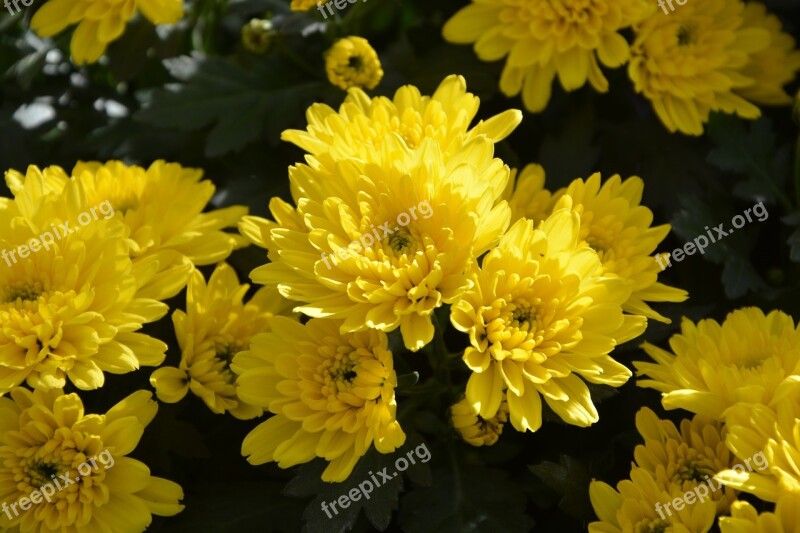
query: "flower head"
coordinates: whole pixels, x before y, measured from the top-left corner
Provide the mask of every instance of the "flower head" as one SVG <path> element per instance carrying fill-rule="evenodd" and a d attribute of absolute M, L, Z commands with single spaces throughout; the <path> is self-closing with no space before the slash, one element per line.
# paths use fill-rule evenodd
<path fill-rule="evenodd" d="M 270 48 L 274 38 L 273 25 L 270 20 L 257 19 L 253 18 L 246 25 L 242 27 L 241 36 L 243 46 L 252 53 L 264 55 Z"/>
<path fill-rule="evenodd" d="M 739 0 L 708 0 L 703 2 L 690 2 L 666 16 L 658 10 L 635 27 L 636 38 L 631 48 L 631 58 L 628 71 L 636 90 L 650 100 L 657 115 L 670 132 L 678 131 L 691 135 L 700 135 L 711 111 L 734 113 L 744 118 L 753 119 L 760 117 L 759 108 L 736 94 L 737 90 L 753 86 L 757 81 L 741 71 L 753 54 L 766 49 L 770 41 L 769 31 L 760 27 L 744 25 L 744 3 Z"/>
<path fill-rule="evenodd" d="M 719 420 L 727 408 L 739 402 L 761 403 L 770 406 L 784 395 L 787 388 L 792 387 L 800 370 L 800 336 L 790 316 L 777 310 L 766 315 L 758 308 L 746 308 L 730 313 L 722 324 L 710 319 L 702 320 L 695 324 L 685 317 L 681 325 L 681 332 L 670 339 L 671 353 L 648 343 L 642 346 L 655 363 L 634 362 L 640 376 L 647 376 L 638 380 L 638 386 L 656 389 L 663 393 L 662 403 L 666 409 L 681 408 Z"/>
<path fill-rule="evenodd" d="M 71 40 L 70 50 L 73 59 L 77 64 L 94 63 L 100 58 L 110 43 L 120 37 L 124 31 L 126 23 L 139 12 L 154 24 L 174 24 L 183 17 L 183 0 L 130 0 L 123 2 L 116 0 L 48 0 L 35 14 L 31 21 L 31 28 L 42 37 L 51 37 L 61 32 L 69 26 L 77 24 Z"/>
<path fill-rule="evenodd" d="M 576 179 L 564 190 L 557 191 L 554 196 L 568 195 L 581 217 L 580 239 L 585 241 L 599 254 L 605 275 L 615 275 L 633 282 L 632 293 L 622 308 L 627 312 L 668 323 L 670 321 L 652 309 L 646 302 L 680 302 L 686 300 L 688 295 L 685 290 L 669 287 L 657 281 L 657 275 L 661 269 L 653 254 L 657 246 L 666 236 L 671 227 L 667 224 L 652 227 L 653 215 L 650 209 L 640 204 L 644 187 L 643 179 L 635 176 L 624 180 L 618 175 L 614 175 L 601 185 L 600 173 L 596 173 L 586 180 Z"/>
<path fill-rule="evenodd" d="M 422 95 L 417 87 L 409 85 L 399 88 L 391 100 L 385 97 L 369 98 L 361 89 L 352 88 L 337 112 L 326 104 L 314 103 L 306 113 L 308 125 L 306 130 L 285 130 L 281 139 L 291 142 L 315 157 L 328 153 L 336 161 L 351 158 L 369 161 L 384 148 L 388 138 L 399 136 L 408 148 L 415 149 L 426 139 L 434 140 L 447 158 L 454 156 L 465 144 L 482 134 L 495 142 L 501 141 L 520 124 L 523 115 L 517 110 L 507 110 L 469 128 L 479 109 L 479 98 L 467 91 L 466 80 L 461 76 L 451 75 L 444 79 L 432 96 Z"/>
<path fill-rule="evenodd" d="M 620 386 L 631 376 L 630 371 L 608 355 L 616 345 L 636 337 L 645 330 L 646 318 L 622 314 L 622 305 L 630 295 L 630 282 L 617 277 L 603 277 L 601 264 L 596 252 L 579 242 L 579 214 L 565 206 L 555 212 L 536 228 L 526 218 L 517 221 L 494 249 L 485 256 L 479 271 L 473 274 L 472 285 L 453 305 L 450 318 L 456 328 L 469 334 L 471 346 L 466 349 L 463 360 L 473 372 L 466 387 L 466 399 L 484 419 L 495 417 L 506 391 L 511 424 L 519 431 L 536 431 L 541 425 L 541 396 L 562 419 L 571 424 L 587 426 L 597 421 L 598 416 L 583 378 L 591 382 Z"/>
<path fill-rule="evenodd" d="M 782 31 L 781 19 L 768 13 L 764 5 L 757 2 L 747 2 L 745 6 L 743 16 L 744 20 L 743 28 L 761 28 L 769 31 L 770 41 L 768 48 L 753 54 L 742 70 L 743 75 L 756 81 L 753 84 L 736 90 L 737 94 L 753 102 L 765 105 L 790 105 L 793 99 L 782 87 L 791 82 L 800 68 L 800 51 L 796 50 L 794 37 Z"/>
<path fill-rule="evenodd" d="M 162 300 L 175 295 L 186 285 L 193 263 L 197 265 L 214 264 L 227 258 L 234 249 L 246 243 L 240 235 L 223 232 L 224 228 L 234 226 L 247 211 L 245 207 L 235 206 L 203 213 L 215 190 L 213 182 L 202 179 L 202 170 L 183 167 L 179 164 L 156 161 L 148 169 L 115 161 L 103 162 L 80 162 L 74 167 L 71 178 L 59 167 L 49 167 L 42 171 L 46 185 L 39 189 L 29 188 L 37 194 L 60 192 L 70 180 L 79 181 L 90 206 L 110 204 L 102 213 L 103 218 L 114 217 L 123 221 L 128 228 L 131 245 L 130 254 L 136 263 L 147 263 L 142 267 L 158 271 L 148 285 L 140 289 L 140 294 Z M 32 166 L 26 176 L 12 170 L 6 173 L 6 181 L 13 194 L 17 194 L 31 174 L 40 172 Z"/>
<path fill-rule="evenodd" d="M 19 250 L 12 263 L 7 257 L 0 273 L 0 394 L 8 391 L 25 381 L 32 387 L 63 388 L 67 378 L 79 389 L 88 390 L 104 386 L 104 372 L 123 374 L 144 366 L 157 366 L 164 360 L 166 347 L 163 342 L 137 331 L 145 324 L 160 319 L 168 310 L 167 306 L 143 294 L 140 289 L 152 281 L 154 270 L 146 263 L 133 264 L 130 258 L 128 228 L 117 218 L 90 217 L 87 224 L 80 222 L 90 206 L 80 182 L 70 181 L 57 193 L 42 194 L 48 179 L 58 175 L 31 167 L 24 185 L 17 191 L 15 200 L 0 209 L 0 250 Z M 20 246 L 30 247 L 24 257 Z M 32 240 L 36 240 L 40 245 L 34 248 Z"/>
<path fill-rule="evenodd" d="M 323 481 L 341 482 L 349 476 L 357 462 L 373 444 L 379 453 L 390 453 L 404 444 L 405 435 L 396 419 L 396 405 L 394 391 L 397 381 L 386 334 L 376 331 L 340 334 L 340 321 L 312 319 L 305 326 L 284 317 L 275 317 L 269 320 L 271 332 L 258 335 L 253 339 L 250 350 L 242 352 L 234 358 L 233 370 L 240 375 L 237 394 L 244 401 L 267 409 L 275 415 L 255 428 L 245 439 L 241 451 L 252 465 L 275 461 L 283 469 L 320 457 L 330 462 L 322 476 Z"/>
<path fill-rule="evenodd" d="M 344 90 L 354 87 L 373 89 L 379 84 L 384 74 L 378 55 L 365 38 L 355 36 L 351 36 L 340 39 L 326 52 L 325 57 L 326 70 L 330 83 Z"/>
<path fill-rule="evenodd" d="M 731 507 L 731 516 L 719 517 L 719 525 L 721 533 L 795 533 L 800 522 L 800 495 L 795 493 L 787 492 L 782 494 L 778 499 L 774 512 L 763 512 L 759 514 L 753 506 L 747 501 L 736 501 Z"/>
<path fill-rule="evenodd" d="M 619 67 L 629 59 L 629 46 L 619 31 L 643 18 L 651 6 L 645 0 L 564 0 L 557 2 L 546 0 L 474 0 L 471 4 L 461 9 L 444 25 L 443 34 L 446 40 L 460 44 L 472 43 L 479 58 L 485 61 L 495 61 L 507 57 L 500 81 L 500 89 L 509 97 L 521 93 L 524 106 L 532 112 L 543 111 L 551 96 L 553 79 L 557 76 L 562 87 L 568 91 L 578 90 L 588 81 L 596 91 L 604 92 L 608 91 L 608 82 L 601 70 L 600 63 L 608 67 Z"/>
<path fill-rule="evenodd" d="M 690 419 L 683 419 L 678 429 L 670 420 L 660 420 L 653 411 L 643 407 L 636 415 L 636 426 L 645 443 L 637 446 L 634 452 L 637 467 L 647 471 L 658 485 L 670 494 L 690 492 L 700 485 L 705 485 L 703 501 L 698 501 L 692 505 L 709 505 L 715 509 L 716 515 L 726 513 L 730 505 L 735 499 L 735 493 L 731 488 L 719 486 L 713 477 L 718 473 L 731 467 L 737 458 L 727 449 L 725 441 L 725 429 L 721 423 L 698 415 Z"/>
<path fill-rule="evenodd" d="M 243 402 L 237 397 L 235 388 L 237 376 L 231 368 L 232 360 L 238 352 L 248 349 L 253 335 L 268 330 L 268 318 L 288 311 L 288 305 L 274 288 L 262 288 L 245 304 L 244 297 L 250 285 L 239 285 L 236 272 L 224 262 L 216 268 L 207 285 L 200 271 L 193 272 L 187 295 L 186 312 L 179 310 L 173 314 L 176 336 L 181 349 L 180 367 L 161 367 L 152 374 L 151 383 L 155 388 L 159 399 L 169 403 L 180 401 L 189 390 L 201 398 L 212 411 L 218 414 L 228 411 L 237 418 L 247 419 L 262 415 L 262 409 Z"/>
<path fill-rule="evenodd" d="M 489 419 L 483 419 L 470 403 L 465 398 L 453 405 L 450 410 L 453 427 L 458 431 L 464 441 L 474 446 L 490 446 L 496 443 L 502 433 L 503 427 L 508 420 L 508 409 L 507 402 L 503 400 L 495 416 Z"/>
<path fill-rule="evenodd" d="M 433 140 L 427 139 L 413 151 L 397 136 L 387 135 L 382 149 L 367 163 L 352 158 L 337 162 L 327 154 L 308 158 L 309 164 L 290 167 L 293 192 L 298 204 L 297 210 L 277 198 L 270 205 L 277 222 L 260 224 L 260 233 L 245 231 L 269 249 L 271 262 L 253 271 L 250 278 L 259 283 L 277 286 L 284 297 L 304 303 L 294 309 L 312 317 L 344 319 L 341 332 L 363 331 L 369 328 L 388 332 L 400 328 L 406 347 L 416 352 L 433 338 L 432 311 L 455 300 L 471 283 L 467 275 L 476 257 L 491 247 L 507 227 L 509 214 L 506 203 L 498 201 L 508 179 L 509 169 L 493 156 L 493 142 L 484 136 L 478 136 L 448 158 Z"/>
<path fill-rule="evenodd" d="M 86 414 L 80 397 L 75 393 L 66 395 L 59 389 L 29 391 L 23 388 L 14 388 L 9 398 L 0 398 L 0 496 L 5 509 L 0 515 L 0 529 L 16 533 L 36 533 L 50 531 L 71 531 L 77 533 L 94 533 L 100 531 L 144 531 L 151 523 L 152 515 L 172 516 L 182 511 L 183 490 L 176 483 L 151 475 L 147 465 L 126 456 L 136 449 L 146 427 L 155 417 L 158 407 L 148 391 L 137 391 L 121 401 L 104 414 Z M 5 507 L 5 502 L 16 502 L 21 498 L 29 498 L 35 490 L 39 492 L 39 501 L 26 511 L 16 514 Z"/>

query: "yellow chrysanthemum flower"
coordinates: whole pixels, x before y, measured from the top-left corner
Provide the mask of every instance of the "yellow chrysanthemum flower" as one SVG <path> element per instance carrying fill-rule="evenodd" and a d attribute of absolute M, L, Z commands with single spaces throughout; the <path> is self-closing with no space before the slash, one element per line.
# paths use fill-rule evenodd
<path fill-rule="evenodd" d="M 790 316 L 777 310 L 766 315 L 758 308 L 746 308 L 730 313 L 721 325 L 713 319 L 703 319 L 696 324 L 685 318 L 681 325 L 681 333 L 670 338 L 671 353 L 648 343 L 643 344 L 644 351 L 657 362 L 634 362 L 639 374 L 649 379 L 638 379 L 638 386 L 656 389 L 663 393 L 662 403 L 666 409 L 680 408 L 720 420 L 727 408 L 739 402 L 763 403 L 768 406 L 779 400 L 797 379 L 794 375 L 800 373 L 800 335 Z"/>
<path fill-rule="evenodd" d="M 222 414 L 228 411 L 238 419 L 247 419 L 262 415 L 262 409 L 245 403 L 237 397 L 235 387 L 237 376 L 231 368 L 232 359 L 238 352 L 248 349 L 253 335 L 268 330 L 268 318 L 288 311 L 289 306 L 274 288 L 262 288 L 247 303 L 243 302 L 250 285 L 239 285 L 235 271 L 224 262 L 215 269 L 207 284 L 199 270 L 193 273 L 187 292 L 186 312 L 177 309 L 172 315 L 176 336 L 182 352 L 179 368 L 163 367 L 154 372 L 150 380 L 160 400 L 172 404 L 183 399 L 189 390 L 202 399 L 214 413 Z"/>
<path fill-rule="evenodd" d="M 138 391 L 125 398 L 104 414 L 86 414 L 80 397 L 75 393 L 66 395 L 59 389 L 29 391 L 23 388 L 14 388 L 9 398 L 0 398 L 0 501 L 3 507 L 0 513 L 0 530 L 11 533 L 41 533 L 57 531 L 78 533 L 117 532 L 142 533 L 151 523 L 152 515 L 173 516 L 184 508 L 178 502 L 184 497 L 181 487 L 172 481 L 152 476 L 147 465 L 126 456 L 135 450 L 146 427 L 155 417 L 158 407 L 147 391 Z"/>
<path fill-rule="evenodd" d="M 373 89 L 379 84 L 384 74 L 378 55 L 366 39 L 356 36 L 350 36 L 337 40 L 334 44 L 325 54 L 326 72 L 330 83 L 344 90 L 354 87 Z"/>
<path fill-rule="evenodd" d="M 731 503 L 735 500 L 735 490 L 721 485 L 714 477 L 718 473 L 731 467 L 736 462 L 736 458 L 725 445 L 725 429 L 721 423 L 698 415 L 681 421 L 679 430 L 672 421 L 659 419 L 653 411 L 644 407 L 636 414 L 636 426 L 645 443 L 637 446 L 634 451 L 636 465 L 649 473 L 656 483 L 670 493 L 684 494 L 695 490 L 696 501 L 691 505 L 709 505 L 717 515 L 727 512 Z M 657 510 L 670 521 L 675 514 L 675 510 L 665 506 L 670 502 L 665 500 Z M 697 500 L 702 493 L 702 501 Z"/>
<path fill-rule="evenodd" d="M 782 493 L 778 500 L 774 512 L 763 512 L 759 514 L 749 502 L 743 501 L 736 501 L 731 508 L 731 517 L 720 517 L 719 524 L 721 533 L 797 533 L 800 529 L 800 494 Z"/>
<path fill-rule="evenodd" d="M 467 90 L 466 80 L 461 76 L 451 75 L 443 80 L 431 97 L 421 95 L 419 89 L 409 85 L 399 88 L 391 100 L 385 97 L 370 98 L 359 88 L 350 89 L 338 112 L 325 104 L 315 103 L 306 112 L 308 125 L 306 130 L 285 130 L 281 138 L 296 145 L 315 157 L 327 153 L 336 161 L 352 158 L 368 161 L 378 152 L 382 151 L 388 136 L 400 136 L 408 148 L 414 149 L 420 146 L 425 138 L 436 142 L 446 157 L 451 157 L 467 143 L 480 135 L 485 135 L 496 143 L 507 137 L 522 121 L 522 113 L 518 110 L 507 110 L 469 128 L 479 109 L 479 98 Z"/>
<path fill-rule="evenodd" d="M 564 90 L 573 91 L 583 87 L 588 80 L 596 91 L 607 92 L 608 82 L 601 70 L 600 63 L 613 69 L 622 65 L 629 59 L 629 45 L 619 32 L 644 17 L 652 6 L 643 0 L 564 0 L 557 2 L 546 0 L 474 0 L 471 4 L 461 9 L 444 25 L 443 34 L 446 40 L 459 44 L 475 43 L 474 48 L 479 58 L 485 61 L 496 61 L 508 56 L 500 81 L 500 88 L 507 97 L 521 93 L 524 106 L 532 112 L 542 111 L 550 100 L 553 80 L 557 76 Z"/>
<path fill-rule="evenodd" d="M 519 431 L 536 431 L 541 425 L 541 395 L 558 416 L 570 424 L 587 427 L 599 419 L 583 376 L 589 382 L 620 386 L 627 381 L 632 372 L 608 355 L 616 345 L 641 335 L 646 326 L 646 318 L 623 314 L 621 306 L 630 296 L 630 282 L 617 277 L 601 277 L 602 269 L 598 256 L 590 247 L 579 245 L 579 215 L 565 206 L 535 228 L 526 218 L 518 221 L 484 259 L 479 272 L 472 274 L 472 285 L 451 308 L 451 320 L 456 328 L 469 334 L 471 345 L 464 351 L 463 360 L 473 372 L 466 386 L 466 399 L 484 419 L 495 417 L 506 389 L 511 424 Z"/>
<path fill-rule="evenodd" d="M 580 238 L 588 243 L 599 255 L 605 275 L 616 275 L 633 282 L 631 295 L 622 307 L 626 312 L 669 323 L 670 320 L 653 310 L 646 302 L 682 302 L 688 298 L 688 293 L 684 290 L 667 286 L 657 281 L 658 274 L 661 270 L 653 255 L 657 246 L 668 234 L 671 225 L 652 226 L 653 214 L 649 208 L 641 205 L 644 183 L 642 179 L 635 176 L 624 180 L 618 175 L 614 175 L 601 185 L 600 173 L 595 173 L 588 180 L 576 179 L 566 188 L 556 192 L 554 197 L 569 196 L 581 218 Z"/>
<path fill-rule="evenodd" d="M 215 264 L 226 259 L 234 249 L 245 245 L 247 241 L 237 234 L 223 232 L 224 228 L 235 226 L 247 212 L 247 208 L 239 205 L 203 213 L 216 189 L 211 181 L 202 179 L 202 170 L 183 167 L 179 164 L 156 161 L 148 169 L 115 161 L 103 162 L 79 162 L 72 171 L 73 178 L 82 184 L 90 207 L 109 201 L 113 207 L 116 216 L 130 228 L 131 256 L 135 262 L 147 262 L 158 271 L 150 283 L 140 289 L 139 294 L 161 300 L 174 296 L 186 285 L 193 265 Z M 49 167 L 43 170 L 45 182 L 42 192 L 59 192 L 71 178 L 59 167 Z M 15 196 L 27 178 L 12 170 L 6 173 L 6 183 Z"/>
<path fill-rule="evenodd" d="M 518 175 L 516 169 L 512 170 L 511 179 L 503 197 L 508 201 L 512 213 L 511 218 L 512 223 L 522 218 L 526 218 L 537 224 L 547 218 L 552 211 L 556 198 L 544 187 L 545 181 L 545 172 L 543 166 L 536 164 L 529 164 L 524 167 Z"/>
<path fill-rule="evenodd" d="M 126 24 L 138 11 L 154 24 L 174 24 L 183 17 L 183 0 L 129 0 L 125 1 L 113 0 L 48 0 L 35 14 L 31 21 L 31 29 L 42 37 L 51 37 L 61 32 L 69 26 L 77 24 L 71 40 L 70 48 L 72 57 L 76 64 L 94 63 L 101 57 L 109 43 L 119 38 L 124 32 Z"/>
<path fill-rule="evenodd" d="M 654 481 L 650 473 L 635 466 L 631 471 L 630 478 L 619 482 L 616 490 L 604 482 L 592 481 L 589 489 L 590 501 L 600 521 L 590 523 L 588 529 L 589 533 L 704 533 L 709 531 L 713 525 L 715 516 L 715 505 L 687 505 L 670 515 L 661 516 L 656 509 L 657 504 L 671 501 L 675 498 L 683 498 L 683 492 L 668 493 Z"/>
<path fill-rule="evenodd" d="M 151 263 L 131 263 L 128 230 L 118 218 L 88 215 L 90 204 L 79 182 L 70 180 L 59 193 L 44 194 L 47 174 L 31 166 L 24 184 L 13 202 L 5 202 L 6 208 L 0 209 L 0 247 L 4 260 L 0 270 L 0 395 L 25 381 L 32 387 L 64 388 L 67 377 L 79 390 L 95 389 L 104 385 L 104 372 L 123 374 L 145 366 L 157 366 L 164 361 L 166 346 L 163 342 L 137 331 L 145 324 L 157 320 L 166 314 L 169 307 L 140 293 L 139 289 L 151 282 L 155 272 Z"/>
<path fill-rule="evenodd" d="M 241 451 L 252 465 L 275 461 L 283 469 L 321 457 L 330 463 L 321 476 L 323 481 L 342 482 L 349 476 L 357 462 L 373 444 L 379 453 L 390 453 L 405 443 L 405 435 L 396 419 L 395 389 L 397 381 L 387 337 L 383 332 L 373 331 L 341 335 L 339 321 L 313 319 L 304 325 L 284 317 L 274 317 L 268 321 L 272 331 L 254 337 L 250 350 L 239 353 L 234 359 L 233 369 L 239 375 L 238 396 L 248 403 L 268 409 L 275 415 L 255 428 L 245 439 Z"/>
<path fill-rule="evenodd" d="M 432 311 L 455 300 L 471 283 L 467 275 L 475 258 L 491 247 L 507 227 L 509 212 L 506 202 L 497 203 L 509 177 L 509 169 L 493 156 L 493 142 L 484 136 L 475 138 L 446 160 L 435 140 L 425 139 L 420 147 L 411 151 L 399 137 L 387 134 L 383 148 L 367 164 L 353 158 L 336 163 L 329 155 L 308 156 L 309 164 L 290 167 L 293 194 L 299 204 L 297 210 L 276 197 L 269 205 L 277 223 L 263 222 L 259 227 L 260 235 L 251 228 L 242 230 L 268 249 L 271 262 L 252 271 L 251 278 L 258 283 L 277 286 L 284 297 L 305 303 L 294 310 L 316 318 L 343 318 L 342 332 L 363 331 L 370 328 L 388 332 L 400 328 L 407 349 L 417 351 L 433 339 Z"/>
<path fill-rule="evenodd" d="M 465 398 L 451 406 L 450 413 L 453 426 L 458 432 L 464 441 L 474 446 L 490 446 L 495 444 L 502 433 L 503 426 L 508 420 L 508 407 L 504 398 L 495 416 L 489 419 L 484 419 Z"/>
<path fill-rule="evenodd" d="M 290 6 L 291 10 L 296 11 L 306 11 L 317 5 L 321 0 L 291 0 L 291 4 Z"/>
<path fill-rule="evenodd" d="M 795 41 L 792 36 L 782 31 L 782 25 L 780 19 L 774 15 L 768 13 L 764 4 L 749 1 L 744 7 L 744 27 L 762 28 L 770 33 L 770 43 L 768 48 L 752 55 L 749 62 L 741 71 L 743 75 L 756 81 L 753 85 L 736 89 L 737 94 L 753 102 L 764 105 L 790 105 L 793 98 L 782 88 L 793 80 L 800 67 L 800 51 L 795 49 Z"/>
<path fill-rule="evenodd" d="M 666 15 L 660 10 L 655 12 L 635 28 L 636 37 L 632 47 L 628 72 L 637 92 L 641 93 L 652 103 L 655 113 L 670 132 L 678 131 L 691 135 L 701 135 L 711 111 L 722 111 L 750 119 L 758 118 L 761 112 L 756 106 L 733 92 L 754 85 L 755 80 L 741 72 L 753 54 L 765 50 L 770 42 L 770 33 L 763 28 L 744 26 L 744 3 L 739 0 L 707 0 L 703 2 L 689 2 Z"/>

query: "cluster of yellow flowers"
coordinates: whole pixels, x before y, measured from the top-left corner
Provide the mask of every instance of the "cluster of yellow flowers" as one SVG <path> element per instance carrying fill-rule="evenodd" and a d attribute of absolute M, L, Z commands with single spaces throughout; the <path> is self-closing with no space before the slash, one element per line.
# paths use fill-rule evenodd
<path fill-rule="evenodd" d="M 599 65 L 616 68 L 628 62 L 628 73 L 636 90 L 650 100 L 657 115 L 669 131 L 700 136 L 711 111 L 722 111 L 750 119 L 758 118 L 761 112 L 756 105 L 789 105 L 792 99 L 783 89 L 800 69 L 800 51 L 794 50 L 795 40 L 782 30 L 780 21 L 760 3 L 740 0 L 714 0 L 689 2 L 667 15 L 651 0 L 565 0 L 557 2 L 546 0 L 472 0 L 471 4 L 457 12 L 443 27 L 445 40 L 460 44 L 474 43 L 475 53 L 485 62 L 507 58 L 500 80 L 500 89 L 509 97 L 521 93 L 524 106 L 532 112 L 542 112 L 549 102 L 555 76 L 566 91 L 574 91 L 589 83 L 597 91 L 606 92 L 610 86 Z M 634 39 L 630 45 L 620 33 L 626 28 L 632 28 Z"/>
<path fill-rule="evenodd" d="M 68 381 L 80 391 L 102 388 L 107 374 L 124 374 L 146 366 L 158 366 L 164 361 L 167 344 L 138 330 L 169 312 L 163 301 L 179 293 L 192 277 L 192 287 L 202 284 L 192 266 L 218 263 L 245 242 L 242 237 L 222 230 L 235 225 L 247 210 L 237 207 L 202 213 L 215 190 L 211 182 L 202 180 L 202 172 L 159 161 L 146 169 L 113 161 L 78 163 L 69 174 L 59 167 L 29 167 L 25 174 L 10 169 L 4 176 L 14 198 L 0 198 L 0 249 L 19 252 L 0 266 L 0 397 L 0 424 L 0 502 L 17 502 L 56 475 L 79 480 L 50 499 L 34 504 L 33 510 L 0 513 L 0 527 L 5 531 L 142 531 L 150 523 L 152 514 L 171 516 L 181 511 L 182 487 L 151 475 L 146 465 L 124 457 L 133 451 L 158 408 L 150 392 L 138 390 L 103 415 L 86 414 L 79 394 L 63 394 Z M 89 455 L 105 448 L 115 459 L 116 467 L 106 475 L 78 478 L 75 471 Z M 197 337 L 189 324 L 180 339 L 190 362 L 210 335 Z"/>
<path fill-rule="evenodd" d="M 386 351 L 385 334 L 398 330 L 406 349 L 416 353 L 430 344 L 436 333 L 435 312 L 450 303 L 452 326 L 470 336 L 463 360 L 472 372 L 464 390 L 465 398 L 452 408 L 452 424 L 473 445 L 493 444 L 508 419 L 517 431 L 536 431 L 542 423 L 542 398 L 565 422 L 585 427 L 599 420 L 586 382 L 620 386 L 632 373 L 608 354 L 618 345 L 642 334 L 649 318 L 665 321 L 646 302 L 683 301 L 687 293 L 660 284 L 653 252 L 669 230 L 668 225 L 652 227 L 652 212 L 640 204 L 643 182 L 637 176 L 623 181 L 616 175 L 601 186 L 599 174 L 552 194 L 544 190 L 541 167 L 528 166 L 515 182 L 512 171 L 494 156 L 494 144 L 509 135 L 521 121 L 521 113 L 512 109 L 469 127 L 480 103 L 460 76 L 449 76 L 430 97 L 407 85 L 392 98 L 371 98 L 353 87 L 338 111 L 319 103 L 309 108 L 307 130 L 287 130 L 282 137 L 307 151 L 305 161 L 289 168 L 294 206 L 276 197 L 269 203 L 274 220 L 246 216 L 239 229 L 255 244 L 268 250 L 269 263 L 252 271 L 252 280 L 274 288 L 298 305 L 294 310 L 313 318 L 306 326 L 283 326 L 255 339 L 250 353 L 235 357 L 242 400 L 269 408 L 276 415 L 254 431 L 244 445 L 252 463 L 274 460 L 284 467 L 318 457 L 332 461 L 323 479 L 344 480 L 371 441 L 384 454 L 403 443 L 403 433 L 396 421 L 392 354 Z M 410 206 L 430 205 L 430 216 L 400 223 Z M 286 363 L 291 345 L 308 355 L 302 362 Z M 257 360 L 266 361 L 274 370 L 254 370 Z M 370 235 L 371 246 L 357 245 L 362 235 Z M 265 345 L 278 346 L 277 353 L 267 354 Z M 332 436 L 342 428 L 349 438 Z M 381 418 L 369 413 L 380 407 Z"/>
<path fill-rule="evenodd" d="M 630 479 L 621 481 L 616 490 L 600 481 L 593 481 L 589 493 L 600 521 L 590 525 L 591 532 L 654 531 L 678 531 L 704 533 L 712 529 L 716 517 L 722 533 L 768 532 L 789 533 L 797 530 L 800 493 L 800 403 L 800 327 L 796 327 L 791 317 L 777 310 L 766 315 L 758 308 L 745 308 L 731 312 L 721 324 L 709 318 L 696 323 L 684 318 L 680 332 L 669 340 L 671 352 L 646 343 L 642 347 L 655 362 L 634 362 L 641 377 L 637 385 L 661 391 L 665 409 L 684 409 L 696 415 L 682 421 L 680 433 L 671 422 L 658 419 L 650 409 L 642 409 L 637 416 L 637 427 L 646 444 L 636 447 Z M 757 512 L 750 502 L 737 499 L 741 491 L 776 505 L 774 511 Z M 684 496 L 702 492 L 706 496 L 698 501 Z"/>

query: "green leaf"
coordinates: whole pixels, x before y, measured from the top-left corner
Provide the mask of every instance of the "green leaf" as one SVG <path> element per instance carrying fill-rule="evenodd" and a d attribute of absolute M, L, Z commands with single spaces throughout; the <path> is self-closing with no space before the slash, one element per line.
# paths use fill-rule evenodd
<path fill-rule="evenodd" d="M 329 483 L 321 481 L 321 475 L 328 463 L 318 460 L 299 467 L 297 477 L 287 484 L 283 494 L 298 497 L 315 496 L 304 512 L 305 531 L 343 532 L 353 528 L 362 508 L 371 525 L 382 532 L 388 527 L 394 510 L 398 507 L 399 495 L 403 488 L 403 474 L 417 482 L 424 482 L 430 478 L 429 466 L 421 461 L 426 457 L 430 460 L 431 454 L 417 453 L 421 446 L 427 447 L 416 434 L 410 433 L 403 447 L 391 454 L 382 454 L 371 448 L 365 456 L 361 458 L 347 480 L 341 483 Z M 407 463 L 410 452 L 416 463 L 408 466 L 405 472 L 398 471 L 396 462 L 404 458 Z M 391 477 L 387 481 L 379 472 Z"/>
<path fill-rule="evenodd" d="M 318 82 L 293 84 L 281 73 L 282 64 L 275 60 L 268 60 L 249 71 L 223 58 L 182 57 L 163 61 L 166 67 L 174 77 L 184 83 L 155 90 L 150 104 L 136 115 L 136 119 L 158 127 L 188 131 L 192 131 L 211 126 L 205 145 L 205 155 L 214 157 L 241 150 L 265 133 L 273 144 L 278 144 L 281 130 L 290 126 L 319 88 Z"/>
<path fill-rule="evenodd" d="M 560 496 L 558 506 L 566 513 L 577 518 L 591 515 L 591 509 L 589 505 L 588 488 L 591 478 L 588 471 L 582 463 L 575 458 L 561 454 L 558 464 L 550 461 L 544 461 L 536 465 L 529 465 L 529 470 L 537 476 L 543 483 Z"/>
<path fill-rule="evenodd" d="M 406 532 L 460 533 L 466 531 L 491 531 L 514 532 L 531 530 L 534 521 L 525 514 L 526 498 L 517 485 L 510 481 L 505 471 L 480 467 L 469 466 L 462 470 L 436 469 L 434 473 L 432 486 L 411 491 L 403 498 L 400 515 L 401 525 Z"/>

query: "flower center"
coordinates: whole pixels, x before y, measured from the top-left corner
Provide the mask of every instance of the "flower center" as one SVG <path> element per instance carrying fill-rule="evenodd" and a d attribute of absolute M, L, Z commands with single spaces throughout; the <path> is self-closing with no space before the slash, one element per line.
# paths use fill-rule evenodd
<path fill-rule="evenodd" d="M 688 458 L 678 464 L 676 470 L 673 475 L 673 481 L 680 483 L 686 481 L 701 482 L 705 482 L 707 477 L 712 477 L 716 472 L 714 468 L 709 467 L 707 463 L 700 454 L 693 458 Z"/>
<path fill-rule="evenodd" d="M 692 27 L 688 26 L 681 26 L 677 33 L 677 37 L 678 45 L 683 46 L 690 44 L 692 44 L 694 36 L 694 31 Z"/>
<path fill-rule="evenodd" d="M 348 62 L 348 67 L 353 69 L 359 72 L 363 69 L 364 64 L 363 59 L 359 56 L 354 55 L 349 57 Z"/>
<path fill-rule="evenodd" d="M 34 487 L 40 488 L 46 484 L 52 482 L 53 478 L 58 475 L 60 471 L 58 467 L 55 463 L 36 460 L 29 465 L 27 472 L 30 477 L 30 484 Z"/>
<path fill-rule="evenodd" d="M 665 533 L 670 525 L 666 520 L 660 519 L 656 519 L 652 520 L 644 519 L 637 524 L 635 529 L 636 533 Z"/>
<path fill-rule="evenodd" d="M 44 292 L 41 282 L 27 282 L 23 281 L 12 284 L 4 288 L 0 294 L 0 303 L 14 303 L 18 300 L 31 302 L 35 302 Z"/>
<path fill-rule="evenodd" d="M 230 367 L 234 357 L 238 352 L 242 350 L 242 347 L 233 342 L 217 342 L 215 349 L 215 358 L 224 364 L 223 365 L 221 372 L 229 374 L 229 381 L 235 377 Z"/>

